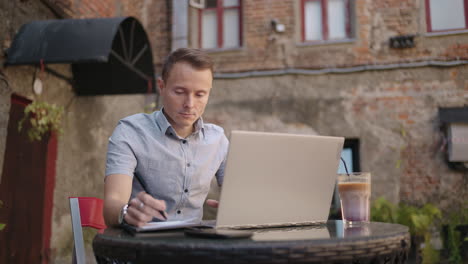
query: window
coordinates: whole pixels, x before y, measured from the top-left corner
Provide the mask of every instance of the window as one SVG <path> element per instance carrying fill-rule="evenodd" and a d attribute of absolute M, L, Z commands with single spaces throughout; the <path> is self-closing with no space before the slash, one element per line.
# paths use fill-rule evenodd
<path fill-rule="evenodd" d="M 467 14 L 468 0 L 426 0 L 426 8 L 427 30 L 428 32 L 432 32 L 454 30 L 467 29 Z"/>
<path fill-rule="evenodd" d="M 350 10 L 350 0 L 302 0 L 302 40 L 306 42 L 309 41 L 319 41 L 347 39 L 351 37 L 351 32 L 350 19 L 351 15 Z"/>
<path fill-rule="evenodd" d="M 347 168 L 349 172 L 359 172 L 360 170 L 359 149 L 359 140 L 357 139 L 346 139 L 344 143 L 343 150 L 342 149 L 341 157 L 346 163 Z M 344 165 L 342 161 L 340 161 L 338 171 L 338 173 L 346 173 L 346 171 Z"/>
<path fill-rule="evenodd" d="M 198 44 L 200 48 L 205 49 L 228 48 L 233 48 L 241 46 L 241 0 L 205 0 L 203 8 L 199 9 L 198 14 Z"/>

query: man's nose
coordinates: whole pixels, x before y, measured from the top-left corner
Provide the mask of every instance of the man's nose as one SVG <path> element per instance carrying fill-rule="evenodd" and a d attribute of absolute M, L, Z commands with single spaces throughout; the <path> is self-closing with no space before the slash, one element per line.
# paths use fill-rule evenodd
<path fill-rule="evenodd" d="M 185 98 L 184 107 L 190 108 L 193 107 L 194 103 L 194 99 L 192 95 L 189 95 Z"/>

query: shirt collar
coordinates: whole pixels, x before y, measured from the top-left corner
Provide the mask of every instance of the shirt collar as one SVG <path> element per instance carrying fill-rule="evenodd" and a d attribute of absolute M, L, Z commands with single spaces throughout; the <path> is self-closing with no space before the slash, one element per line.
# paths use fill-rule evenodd
<path fill-rule="evenodd" d="M 162 133 L 167 134 L 169 130 L 170 131 L 175 131 L 172 126 L 167 119 L 163 112 L 164 108 L 163 107 L 160 111 L 156 111 L 154 114 L 155 117 L 155 121 L 157 125 L 160 129 Z M 200 117 L 194 124 L 194 128 L 195 128 L 194 132 L 191 134 L 195 134 L 201 131 L 204 137 L 205 132 L 204 129 L 204 123 L 202 117 Z"/>

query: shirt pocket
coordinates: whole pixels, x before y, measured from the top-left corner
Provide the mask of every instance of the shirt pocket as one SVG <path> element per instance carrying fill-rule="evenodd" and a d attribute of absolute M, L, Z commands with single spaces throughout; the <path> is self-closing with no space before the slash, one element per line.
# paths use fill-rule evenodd
<path fill-rule="evenodd" d="M 217 169 L 215 164 L 206 164 L 203 168 L 199 170 L 198 175 L 199 176 L 194 179 L 193 180 L 192 185 L 194 190 L 203 193 L 208 193 L 208 192 L 210 188 L 211 182 L 216 173 Z"/>
<path fill-rule="evenodd" d="M 174 160 L 150 160 L 149 159 L 145 177 L 147 187 L 149 192 L 158 199 L 170 200 L 174 199 L 176 194 L 180 191 L 182 185 L 181 178 L 180 180 L 182 174 L 179 171 L 181 166 Z"/>

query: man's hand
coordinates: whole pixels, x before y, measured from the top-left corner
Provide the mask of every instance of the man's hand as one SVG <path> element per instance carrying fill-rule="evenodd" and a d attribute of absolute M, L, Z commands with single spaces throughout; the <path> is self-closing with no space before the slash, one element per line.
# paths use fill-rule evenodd
<path fill-rule="evenodd" d="M 166 207 L 165 201 L 161 200 L 157 200 L 147 193 L 142 191 L 134 198 L 130 200 L 128 209 L 124 219 L 126 223 L 136 226 L 140 227 L 150 221 L 155 217 L 161 220 L 166 220 L 167 218 L 165 211 Z"/>
<path fill-rule="evenodd" d="M 121 210 L 129 201 L 132 189 L 132 177 L 122 174 L 113 174 L 107 176 L 105 182 L 104 209 L 104 217 L 107 226 L 118 226 L 119 216 Z M 151 221 L 153 216 L 160 219 L 165 220 L 162 215 L 166 209 L 166 206 L 164 201 L 157 200 L 144 192 L 140 192 L 135 198 L 131 200 L 124 219 L 127 223 L 135 226 L 139 226 L 143 225 L 149 221 Z M 163 213 L 161 214 L 158 210 L 159 210 Z"/>
<path fill-rule="evenodd" d="M 213 208 L 218 208 L 219 206 L 219 202 L 216 200 L 211 199 L 207 199 L 206 202 L 207 205 Z"/>

